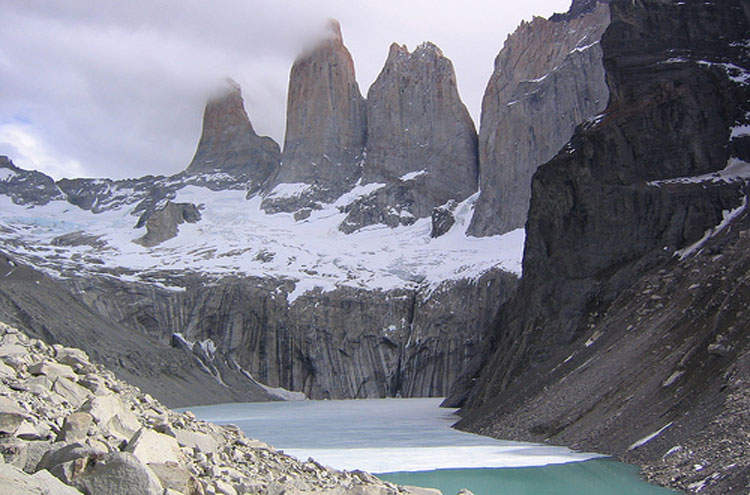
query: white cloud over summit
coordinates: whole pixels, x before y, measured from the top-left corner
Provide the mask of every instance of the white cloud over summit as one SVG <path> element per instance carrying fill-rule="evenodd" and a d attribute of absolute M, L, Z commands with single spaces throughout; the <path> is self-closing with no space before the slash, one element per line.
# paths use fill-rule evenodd
<path fill-rule="evenodd" d="M 456 2 L 417 0 L 281 0 L 265 1 L 133 0 L 115 3 L 80 0 L 48 1 L 0 0 L 3 21 L 0 25 L 0 154 L 7 154 L 24 168 L 37 168 L 55 177 L 92 176 L 117 178 L 176 173 L 188 165 L 197 144 L 205 98 L 216 82 L 228 76 L 241 83 L 247 111 L 257 131 L 283 142 L 288 71 L 296 55 L 324 26 L 328 17 L 340 20 L 345 43 L 353 55 L 363 95 L 382 67 L 391 42 L 405 43 L 412 49 L 423 41 L 433 41 L 454 62 L 462 98 L 477 121 L 483 91 L 491 72 L 493 60 L 508 33 L 533 14 L 546 16 L 568 8 L 568 0 L 533 0 L 511 3 L 483 0 Z"/>

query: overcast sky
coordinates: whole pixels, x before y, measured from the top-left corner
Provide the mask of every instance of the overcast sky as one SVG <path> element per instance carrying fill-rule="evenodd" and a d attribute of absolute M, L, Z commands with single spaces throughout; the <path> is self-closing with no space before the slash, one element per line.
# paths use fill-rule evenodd
<path fill-rule="evenodd" d="M 241 84 L 246 108 L 256 131 L 283 143 L 287 83 L 290 67 L 302 47 L 324 27 L 327 17 L 340 20 L 345 43 L 353 55 L 360 89 L 364 96 L 382 67 L 391 42 L 405 43 L 412 50 L 423 41 L 433 41 L 454 63 L 462 98 L 477 123 L 481 99 L 496 55 L 508 34 L 523 20 L 567 10 L 571 0 L 468 0 L 463 2 L 430 0 L 141 0 L 108 3 L 96 0 L 0 0 L 0 154 L 9 155 L 19 167 L 41 170 L 57 179 L 63 177 L 138 177 L 149 174 L 173 174 L 185 168 L 191 159 L 200 134 L 201 117 L 207 94 L 226 75 Z"/>

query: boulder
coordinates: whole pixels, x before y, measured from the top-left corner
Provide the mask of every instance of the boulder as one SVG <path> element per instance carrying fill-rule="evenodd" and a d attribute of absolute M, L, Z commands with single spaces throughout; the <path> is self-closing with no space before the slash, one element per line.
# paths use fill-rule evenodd
<path fill-rule="evenodd" d="M 80 407 L 78 412 L 88 412 L 97 424 L 104 432 L 116 437 L 128 440 L 141 428 L 141 424 L 136 416 L 118 397 L 113 394 L 96 396 L 89 399 Z"/>
<path fill-rule="evenodd" d="M 56 447 L 56 446 L 46 452 L 37 465 L 36 470 L 47 469 L 55 476 L 67 484 L 72 484 L 82 474 L 89 462 L 90 458 L 102 455 L 103 453 L 81 443 L 73 443 Z"/>
<path fill-rule="evenodd" d="M 5 464 L 0 464 L 0 495 L 81 495 L 81 492 L 74 488 L 63 483 L 48 472 L 43 470 L 31 475 L 14 466 Z"/>
<path fill-rule="evenodd" d="M 89 464 L 88 468 L 75 480 L 75 486 L 89 495 L 163 495 L 164 491 L 157 477 L 145 464 L 132 454 L 125 452 L 119 452 L 107 455 L 95 462 Z"/>
<path fill-rule="evenodd" d="M 88 398 L 92 394 L 89 390 L 64 377 L 59 377 L 54 382 L 52 386 L 52 391 L 64 399 L 69 404 L 74 407 L 80 407 Z"/>
<path fill-rule="evenodd" d="M 181 464 L 182 461 L 180 453 L 180 449 L 176 439 L 170 436 L 145 428 L 141 428 L 130 440 L 124 451 L 131 453 L 143 462 L 147 464 L 154 463 L 168 463 Z"/>
<path fill-rule="evenodd" d="M 162 486 L 168 490 L 173 490 L 184 495 L 203 495 L 204 493 L 201 483 L 186 469 L 175 463 L 171 462 L 163 463 L 152 463 L 148 465 L 160 481 Z"/>
<path fill-rule="evenodd" d="M 30 417 L 28 413 L 18 406 L 18 404 L 14 400 L 4 397 L 0 397 L 0 435 L 14 435 L 24 420 L 26 418 Z"/>
<path fill-rule="evenodd" d="M 57 437 L 57 441 L 72 442 L 77 442 L 85 440 L 93 423 L 93 417 L 90 413 L 84 412 L 77 412 L 71 414 L 66 417 Z"/>
<path fill-rule="evenodd" d="M 53 346 L 56 352 L 56 358 L 58 362 L 70 366 L 74 369 L 80 369 L 90 365 L 91 364 L 87 354 L 81 349 L 65 347 L 58 345 Z"/>
<path fill-rule="evenodd" d="M 74 371 L 70 366 L 63 364 L 44 361 L 43 362 L 35 363 L 28 367 L 28 371 L 33 375 L 43 375 L 53 379 L 61 378 L 66 378 L 70 380 L 76 380 L 76 375 Z"/>
<path fill-rule="evenodd" d="M 185 447 L 191 448 L 197 451 L 207 453 L 216 453 L 218 446 L 217 440 L 210 434 L 178 429 L 174 431 L 174 435 L 179 445 Z"/>

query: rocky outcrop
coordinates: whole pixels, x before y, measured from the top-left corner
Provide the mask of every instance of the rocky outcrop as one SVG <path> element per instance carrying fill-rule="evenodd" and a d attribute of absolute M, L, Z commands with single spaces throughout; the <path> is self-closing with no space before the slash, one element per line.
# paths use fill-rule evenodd
<path fill-rule="evenodd" d="M 45 205 L 51 201 L 64 199 L 64 195 L 56 186 L 52 178 L 40 172 L 26 170 L 16 167 L 7 156 L 0 156 L 0 195 L 7 196 L 16 204 L 34 206 Z"/>
<path fill-rule="evenodd" d="M 244 108 L 240 87 L 236 82 L 227 79 L 225 88 L 209 100 L 204 111 L 202 132 L 195 155 L 185 172 L 189 175 L 224 173 L 249 183 L 249 192 L 256 190 L 277 170 L 280 162 L 280 148 L 270 137 L 261 137 L 256 134 Z"/>
<path fill-rule="evenodd" d="M 499 270 L 487 273 L 475 281 L 446 282 L 433 290 L 400 289 L 382 292 L 343 287 L 327 292 L 317 289 L 305 293 L 288 303 L 295 286 L 292 282 L 248 277 L 241 278 L 227 277 L 217 282 L 198 277 L 185 281 L 185 292 L 168 291 L 148 284 L 126 283 L 107 278 L 91 278 L 67 281 L 75 292 L 85 293 L 92 309 L 108 318 L 150 335 L 158 336 L 163 342 L 190 343 L 202 361 L 208 363 L 206 351 L 231 366 L 240 367 L 265 385 L 303 392 L 313 399 L 330 399 L 444 395 L 465 366 L 479 354 L 486 329 L 496 314 L 498 306 L 511 294 L 516 284 L 515 276 Z"/>
<path fill-rule="evenodd" d="M 159 341 L 159 333 L 151 326 L 147 316 L 143 314 L 137 331 L 123 323 L 124 318 L 107 318 L 92 310 L 84 303 L 93 296 L 81 292 L 73 293 L 57 281 L 0 253 L 0 276 L 4 282 L 0 286 L 0 321 L 6 321 L 49 343 L 80 347 L 86 350 L 93 360 L 110 368 L 120 377 L 138 385 L 171 406 L 239 401 L 270 400 L 274 397 L 230 362 L 224 364 L 220 375 L 212 374 L 194 353 L 170 346 L 169 342 Z M 128 308 L 120 308 L 127 314 Z"/>
<path fill-rule="evenodd" d="M 748 20 L 739 2 L 636 2 L 616 0 L 611 3 L 612 22 L 601 39 L 611 100 L 604 114 L 579 127 L 570 143 L 534 175 L 524 258 L 524 275 L 517 294 L 506 306 L 495 334 L 494 351 L 467 403 L 463 428 L 496 436 L 548 441 L 614 454 L 630 460 L 671 464 L 668 458 L 709 431 L 721 433 L 730 394 L 746 394 L 747 335 L 737 330 L 746 326 L 747 313 L 739 308 L 747 298 L 747 210 L 750 170 L 744 154 L 750 95 L 750 57 L 747 46 Z M 708 452 L 716 457 L 710 471 L 690 474 L 687 488 L 705 493 L 726 493 L 729 486 L 745 486 L 750 475 L 747 465 L 722 464 L 720 450 L 733 447 L 718 435 Z M 745 431 L 748 421 L 737 418 Z"/>
<path fill-rule="evenodd" d="M 433 208 L 452 200 L 462 201 L 476 191 L 478 167 L 476 131 L 472 120 L 458 93 L 455 75 L 452 64 L 433 43 L 423 43 L 410 54 L 406 47 L 393 43 L 383 69 L 367 93 L 367 153 L 362 174 L 362 183 L 381 183 L 385 186 L 347 206 L 348 215 L 341 227 L 343 231 L 349 232 L 370 224 L 381 223 L 394 227 L 430 215 Z"/>
<path fill-rule="evenodd" d="M 355 78 L 354 65 L 350 54 L 344 45 L 338 22 L 331 20 L 327 38 L 317 44 L 314 48 L 298 57 L 291 70 L 287 106 L 287 123 L 281 167 L 267 187 L 263 206 L 266 211 L 293 211 L 306 206 L 314 206 L 318 201 L 330 202 L 352 187 L 360 175 L 359 158 L 364 148 L 366 133 L 366 116 L 365 103 Z M 281 184 L 302 184 L 307 186 L 296 194 L 287 194 L 285 188 L 274 189 Z"/>
<path fill-rule="evenodd" d="M 0 493 L 28 495 L 133 495 L 182 495 L 257 493 L 300 495 L 307 493 L 381 495 L 440 493 L 397 486 L 362 472 L 340 472 L 325 467 L 311 459 L 304 462 L 286 455 L 258 440 L 248 438 L 234 425 L 220 426 L 197 420 L 191 412 L 175 413 L 148 395 L 120 380 L 102 366 L 92 364 L 84 352 L 34 339 L 0 322 L 0 425 L 5 425 L 0 433 Z M 55 369 L 66 368 L 69 379 L 34 369 L 40 364 Z M 54 385 L 65 379 L 69 388 L 64 390 Z M 75 364 L 70 365 L 70 356 L 77 356 Z M 78 429 L 73 437 L 66 433 Z"/>
<path fill-rule="evenodd" d="M 600 39 L 609 22 L 608 1 L 574 2 L 568 13 L 547 19 L 536 17 L 530 22 L 525 22 L 509 37 L 495 60 L 494 71 L 487 86 L 483 100 L 479 136 L 480 194 L 469 230 L 470 235 L 481 236 L 498 234 L 525 226 L 531 191 L 531 178 L 538 167 L 552 158 L 568 141 L 577 125 L 604 110 L 608 99 L 608 89 L 605 81 Z"/>
<path fill-rule="evenodd" d="M 137 227 L 145 226 L 147 230 L 146 234 L 133 241 L 146 247 L 152 247 L 172 238 L 177 236 L 179 225 L 185 223 L 195 223 L 201 220 L 200 212 L 194 204 L 190 203 L 173 203 L 168 200 L 165 205 L 150 214 L 146 213 L 139 220 Z"/>

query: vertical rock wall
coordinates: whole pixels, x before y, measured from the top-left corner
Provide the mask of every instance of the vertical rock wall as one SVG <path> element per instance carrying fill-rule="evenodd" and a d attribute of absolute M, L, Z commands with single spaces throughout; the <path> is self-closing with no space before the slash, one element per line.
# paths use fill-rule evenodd
<path fill-rule="evenodd" d="M 536 17 L 530 22 L 524 22 L 506 41 L 495 61 L 495 67 L 483 98 L 479 138 L 480 194 L 469 230 L 470 234 L 480 236 L 499 234 L 525 226 L 531 191 L 531 179 L 538 166 L 551 159 L 570 138 L 578 124 L 604 110 L 608 98 L 599 39 L 609 23 L 609 8 L 606 1 L 585 4 L 575 1 L 569 13 L 547 19 Z"/>

